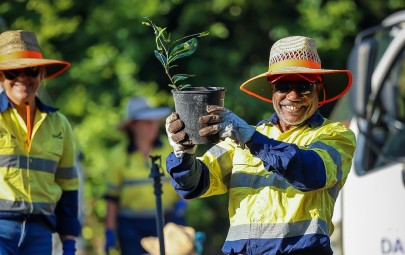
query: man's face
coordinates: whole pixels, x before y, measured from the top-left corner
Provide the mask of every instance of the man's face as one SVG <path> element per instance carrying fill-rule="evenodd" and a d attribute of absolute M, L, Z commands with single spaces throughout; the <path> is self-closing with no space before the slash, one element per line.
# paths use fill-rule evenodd
<path fill-rule="evenodd" d="M 133 131 L 137 140 L 143 140 L 149 142 L 150 144 L 154 142 L 157 138 L 159 134 L 159 120 L 134 120 L 130 125 L 130 130 Z"/>
<path fill-rule="evenodd" d="M 272 99 L 274 108 L 279 118 L 282 131 L 285 131 L 299 125 L 312 116 L 316 112 L 318 105 L 318 93 L 322 87 L 322 83 L 311 83 L 305 80 L 287 81 L 289 80 L 281 80 L 271 84 L 273 91 L 273 95 Z"/>

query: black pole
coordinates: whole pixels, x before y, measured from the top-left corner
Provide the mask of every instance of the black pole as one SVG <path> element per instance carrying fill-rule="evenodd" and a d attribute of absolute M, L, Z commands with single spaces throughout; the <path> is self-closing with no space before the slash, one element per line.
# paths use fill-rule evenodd
<path fill-rule="evenodd" d="M 151 159 L 152 163 L 151 168 L 151 172 L 149 176 L 149 178 L 153 178 L 154 182 L 154 191 L 156 203 L 156 210 L 157 212 L 156 217 L 156 221 L 157 231 L 160 247 L 160 255 L 165 255 L 164 239 L 163 232 L 163 220 L 162 205 L 161 196 L 163 192 L 162 191 L 161 176 L 164 176 L 164 173 L 161 167 L 161 156 L 159 155 L 157 156 L 149 156 Z M 156 161 L 159 160 L 158 164 L 157 165 Z"/>

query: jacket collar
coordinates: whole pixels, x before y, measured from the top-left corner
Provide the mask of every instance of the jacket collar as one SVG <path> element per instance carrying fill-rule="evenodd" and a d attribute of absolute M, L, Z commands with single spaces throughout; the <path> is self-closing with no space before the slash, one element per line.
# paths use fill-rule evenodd
<path fill-rule="evenodd" d="M 324 117 L 319 113 L 319 110 L 317 110 L 312 116 L 301 124 L 302 125 L 307 124 L 312 128 L 321 126 L 324 121 Z M 257 125 L 258 126 L 260 125 L 269 123 L 273 125 L 277 125 L 279 121 L 279 118 L 277 114 L 275 112 L 271 117 L 270 119 L 260 121 Z"/>
<path fill-rule="evenodd" d="M 2 112 L 6 111 L 9 107 L 14 108 L 14 106 L 7 96 L 4 90 L 0 94 L 0 112 Z M 35 97 L 37 108 L 42 112 L 50 113 L 55 112 L 59 109 L 49 106 L 45 104 L 37 97 Z"/>

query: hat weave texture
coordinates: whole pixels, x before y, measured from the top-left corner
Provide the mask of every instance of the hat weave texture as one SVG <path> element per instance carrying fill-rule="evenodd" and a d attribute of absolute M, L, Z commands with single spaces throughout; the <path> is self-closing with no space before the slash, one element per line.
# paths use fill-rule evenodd
<path fill-rule="evenodd" d="M 321 66 L 321 61 L 316 50 L 315 41 L 311 38 L 295 36 L 296 37 L 289 37 L 284 40 L 280 40 L 272 49 L 270 53 L 269 66 L 271 66 L 276 63 L 286 60 L 293 59 L 302 60 L 306 60 L 314 62 Z"/>
<path fill-rule="evenodd" d="M 63 61 L 43 58 L 36 36 L 32 31 L 20 30 L 10 30 L 0 34 L 0 71 L 24 68 L 29 67 L 44 66 L 46 70 L 45 78 L 52 78 L 64 72 L 70 65 L 70 63 Z"/>
<path fill-rule="evenodd" d="M 268 71 L 252 78 L 246 81 L 241 85 L 240 89 L 245 92 L 260 99 L 268 102 L 272 102 L 272 98 L 273 92 L 268 80 L 272 80 L 281 74 L 287 74 L 294 75 L 301 74 L 302 78 L 306 74 L 318 74 L 322 75 L 322 80 L 325 91 L 325 97 L 319 99 L 319 105 L 336 100 L 345 94 L 350 88 L 352 81 L 352 77 L 350 71 L 344 70 L 322 69 L 321 65 L 321 61 L 316 48 L 316 41 L 312 38 L 301 36 L 290 36 L 279 40 L 274 43 L 270 51 Z"/>
<path fill-rule="evenodd" d="M 1 56 L 15 52 L 24 51 L 35 51 L 40 52 L 40 49 L 36 38 L 34 34 L 34 33 L 18 31 L 12 31 L 5 33 L 2 35 L 2 39 L 0 42 L 0 56 Z"/>

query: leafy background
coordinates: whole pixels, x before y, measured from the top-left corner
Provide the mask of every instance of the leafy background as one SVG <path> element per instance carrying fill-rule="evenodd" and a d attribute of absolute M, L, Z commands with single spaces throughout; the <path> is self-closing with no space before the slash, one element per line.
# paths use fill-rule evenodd
<path fill-rule="evenodd" d="M 125 115 L 124 108 L 129 97 L 135 95 L 145 95 L 153 106 L 174 105 L 167 78 L 162 67 L 154 55 L 154 37 L 152 31 L 141 23 L 146 16 L 151 18 L 160 26 L 165 27 L 177 38 L 196 32 L 209 31 L 210 36 L 199 39 L 198 49 L 190 58 L 179 60 L 179 72 L 197 75 L 189 80 L 195 86 L 223 86 L 227 88 L 225 105 L 252 124 L 269 117 L 273 110 L 271 106 L 239 91 L 240 84 L 250 77 L 266 71 L 270 46 L 279 38 L 290 35 L 304 35 L 316 38 L 319 52 L 324 68 L 345 68 L 348 54 L 353 44 L 355 35 L 362 29 L 379 24 L 384 17 L 405 7 L 405 0 L 259 0 L 252 1 L 242 0 L 82 0 L 2 0 L 0 4 L 0 29 L 22 29 L 33 30 L 37 35 L 45 57 L 66 60 L 73 64 L 67 73 L 46 82 L 46 93 L 42 96 L 61 109 L 73 125 L 78 149 L 82 154 L 81 160 L 83 180 L 83 247 L 82 254 L 103 254 L 105 202 L 101 199 L 104 190 L 105 174 L 109 169 L 109 149 L 119 141 L 120 135 L 115 128 Z M 189 224 L 207 235 L 204 254 L 219 254 L 228 226 L 227 207 L 227 195 L 205 199 L 193 200 L 186 212 Z M 326 115 L 332 110 L 333 104 L 322 106 L 321 111 Z"/>

